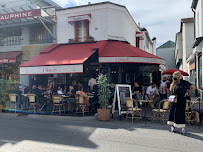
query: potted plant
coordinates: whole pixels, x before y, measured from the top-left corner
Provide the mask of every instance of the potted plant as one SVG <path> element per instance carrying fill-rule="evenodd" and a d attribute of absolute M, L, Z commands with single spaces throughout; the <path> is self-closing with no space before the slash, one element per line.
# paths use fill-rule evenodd
<path fill-rule="evenodd" d="M 6 80 L 2 78 L 0 80 L 0 111 L 1 113 L 5 102 L 8 101 L 8 95 L 10 92 L 10 85 L 9 81 Z"/>
<path fill-rule="evenodd" d="M 97 109 L 98 120 L 106 121 L 109 120 L 110 114 L 110 109 L 108 109 L 109 100 L 110 96 L 110 83 L 109 85 L 108 80 L 106 76 L 102 74 L 100 74 L 98 80 L 98 91 L 99 103 L 101 107 L 101 109 Z"/>

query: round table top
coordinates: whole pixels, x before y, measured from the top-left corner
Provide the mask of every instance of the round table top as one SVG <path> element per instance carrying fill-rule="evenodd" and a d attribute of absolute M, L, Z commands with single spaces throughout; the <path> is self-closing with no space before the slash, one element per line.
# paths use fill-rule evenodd
<path fill-rule="evenodd" d="M 150 102 L 150 103 L 154 101 L 152 100 L 137 100 L 140 102 L 146 102 L 144 103 Z"/>

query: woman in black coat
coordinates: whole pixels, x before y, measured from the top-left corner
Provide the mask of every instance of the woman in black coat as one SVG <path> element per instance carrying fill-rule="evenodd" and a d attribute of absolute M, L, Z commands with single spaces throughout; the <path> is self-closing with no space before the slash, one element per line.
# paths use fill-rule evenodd
<path fill-rule="evenodd" d="M 185 133 L 185 115 L 186 101 L 186 97 L 188 94 L 190 92 L 196 89 L 195 86 L 190 83 L 189 82 L 182 79 L 183 78 L 182 74 L 178 71 L 177 71 L 173 73 L 173 81 L 171 85 L 170 90 L 173 94 L 177 96 L 177 103 L 174 103 L 174 102 L 171 104 L 170 111 L 169 119 L 167 123 L 167 124 L 171 125 L 171 132 L 174 132 L 175 128 L 175 127 L 180 128 L 182 128 L 181 133 Z"/>

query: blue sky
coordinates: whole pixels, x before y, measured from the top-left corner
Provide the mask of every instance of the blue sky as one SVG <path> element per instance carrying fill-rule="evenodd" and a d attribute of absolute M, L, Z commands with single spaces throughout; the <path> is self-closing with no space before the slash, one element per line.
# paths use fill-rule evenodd
<path fill-rule="evenodd" d="M 136 23 L 140 22 L 141 26 L 147 28 L 151 38 L 156 37 L 157 39 L 157 47 L 169 40 L 175 41 L 175 34 L 180 31 L 180 19 L 183 18 L 193 17 L 193 13 L 191 9 L 192 0 L 107 0 L 109 1 L 126 6 L 126 7 L 129 11 L 134 19 Z M 52 0 L 63 7 L 68 7 L 82 5 L 89 3 L 87 2 L 95 3 L 105 1 L 103 0 Z"/>

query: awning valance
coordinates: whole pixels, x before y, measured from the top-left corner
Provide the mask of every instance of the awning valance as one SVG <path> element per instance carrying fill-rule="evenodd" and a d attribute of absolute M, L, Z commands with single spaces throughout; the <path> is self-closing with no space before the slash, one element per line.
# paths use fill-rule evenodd
<path fill-rule="evenodd" d="M 0 52 L 0 64 L 5 63 L 16 63 L 16 58 L 23 52 L 21 51 L 17 51 L 13 52 Z"/>

